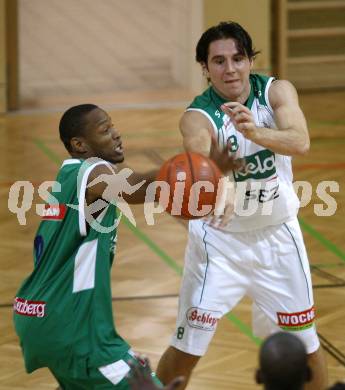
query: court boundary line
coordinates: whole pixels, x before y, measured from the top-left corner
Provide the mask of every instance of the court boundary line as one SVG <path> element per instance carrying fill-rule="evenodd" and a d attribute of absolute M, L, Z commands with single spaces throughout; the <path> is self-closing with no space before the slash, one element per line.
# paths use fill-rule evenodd
<path fill-rule="evenodd" d="M 327 352 L 336 360 L 343 366 L 345 367 L 345 357 L 344 353 L 343 353 L 330 342 L 327 338 L 323 336 L 318 332 L 317 334 L 318 334 L 320 341 L 321 344 L 324 349 Z"/>

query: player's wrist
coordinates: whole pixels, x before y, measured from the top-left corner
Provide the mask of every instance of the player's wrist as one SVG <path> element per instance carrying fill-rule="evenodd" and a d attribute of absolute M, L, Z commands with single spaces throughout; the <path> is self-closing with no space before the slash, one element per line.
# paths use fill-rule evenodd
<path fill-rule="evenodd" d="M 250 133 L 250 140 L 255 143 L 260 144 L 261 137 L 262 133 L 258 127 L 254 126 L 253 130 Z"/>

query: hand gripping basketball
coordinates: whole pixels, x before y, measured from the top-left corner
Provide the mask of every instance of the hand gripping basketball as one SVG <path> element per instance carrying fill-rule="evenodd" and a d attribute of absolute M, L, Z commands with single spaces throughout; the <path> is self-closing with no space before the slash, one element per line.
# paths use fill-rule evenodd
<path fill-rule="evenodd" d="M 200 154 L 192 152 L 186 152 L 174 156 L 163 164 L 157 176 L 157 180 L 168 183 L 169 187 L 169 199 L 166 211 L 174 216 L 186 219 L 194 219 L 203 217 L 212 212 L 216 204 L 218 185 L 219 181 L 222 176 L 221 172 L 215 163 L 210 159 Z M 157 194 L 158 201 L 161 194 Z"/>
<path fill-rule="evenodd" d="M 214 135 L 212 135 L 211 140 L 210 158 L 216 163 L 218 167 L 224 175 L 228 174 L 231 171 L 236 170 L 240 170 L 244 165 L 244 159 L 235 159 L 235 158 L 231 149 L 231 142 L 229 139 L 226 145 L 222 149 L 219 145 Z"/>

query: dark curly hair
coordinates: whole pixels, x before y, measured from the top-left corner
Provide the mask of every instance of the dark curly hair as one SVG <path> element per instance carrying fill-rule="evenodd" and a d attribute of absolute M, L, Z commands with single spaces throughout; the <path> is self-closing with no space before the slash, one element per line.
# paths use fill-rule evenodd
<path fill-rule="evenodd" d="M 255 57 L 259 52 L 255 50 L 252 46 L 252 40 L 249 34 L 242 26 L 235 22 L 229 21 L 225 22 L 221 22 L 217 25 L 210 28 L 203 33 L 197 44 L 196 49 L 196 62 L 208 64 L 207 63 L 209 51 L 209 47 L 212 42 L 218 40 L 231 38 L 235 40 L 237 48 L 240 54 L 245 55 L 251 59 Z"/>

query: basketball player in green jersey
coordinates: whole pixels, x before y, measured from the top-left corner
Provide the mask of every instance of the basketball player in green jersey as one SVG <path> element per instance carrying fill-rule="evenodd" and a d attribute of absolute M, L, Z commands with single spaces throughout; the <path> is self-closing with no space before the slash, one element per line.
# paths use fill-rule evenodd
<path fill-rule="evenodd" d="M 315 314 L 311 278 L 308 259 L 297 217 L 299 202 L 292 185 L 291 156 L 305 154 L 309 149 L 309 137 L 305 117 L 299 105 L 296 91 L 291 82 L 251 73 L 256 52 L 253 48 L 251 37 L 239 24 L 232 22 L 223 22 L 210 28 L 201 37 L 196 48 L 196 57 L 210 85 L 201 95 L 196 97 L 181 118 L 180 127 L 185 149 L 209 155 L 212 136 L 216 138 L 220 146 L 230 142 L 232 157 L 245 160 L 245 166 L 231 175 L 235 190 L 235 200 L 225 208 L 225 212 L 218 224 L 211 220 L 193 220 L 189 222 L 189 233 L 176 327 L 170 346 L 160 360 L 157 371 L 158 376 L 165 384 L 178 375 L 184 376 L 187 380 L 179 389 L 184 388 L 195 365 L 206 352 L 220 319 L 234 308 L 246 294 L 253 300 L 253 323 L 254 333 L 261 338 L 280 330 L 292 332 L 304 342 L 308 355 L 308 363 L 313 371 L 313 379 L 305 388 L 317 390 L 325 389 L 327 382 L 327 372 L 314 321 Z"/>
<path fill-rule="evenodd" d="M 111 199 L 101 200 L 107 183 L 101 182 L 93 186 L 91 182 L 103 175 L 110 175 L 113 164 L 121 163 L 125 158 L 120 135 L 106 112 L 94 105 L 85 104 L 70 108 L 63 115 L 59 125 L 60 137 L 72 158 L 63 161 L 51 193 L 52 198 L 46 206 L 34 243 L 34 270 L 18 291 L 14 303 L 14 321 L 24 357 L 26 369 L 29 373 L 41 367 L 48 367 L 63 390 L 100 389 L 128 389 L 127 374 L 130 369 L 127 361 L 136 361 L 130 347 L 117 333 L 113 321 L 110 275 L 117 235 L 117 207 Z M 140 189 L 131 194 L 123 194 L 127 203 L 144 203 L 146 186 L 154 180 L 156 171 L 141 175 L 133 173 L 128 179 L 132 186 L 143 180 L 147 180 Z M 89 206 L 102 200 L 101 210 L 88 217 Z M 85 169 L 85 160 L 97 156 L 97 161 L 88 163 Z"/>

